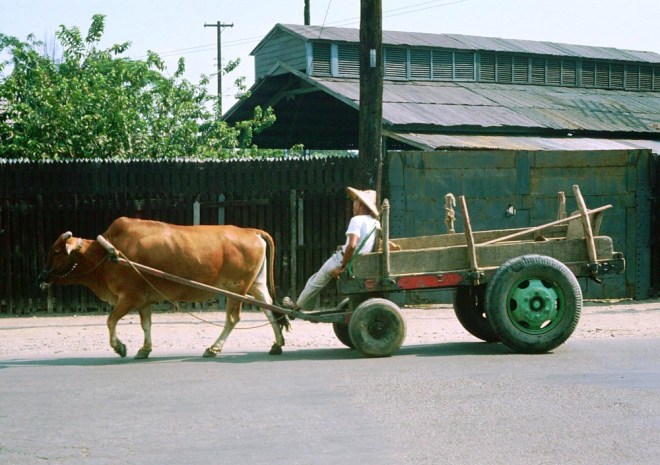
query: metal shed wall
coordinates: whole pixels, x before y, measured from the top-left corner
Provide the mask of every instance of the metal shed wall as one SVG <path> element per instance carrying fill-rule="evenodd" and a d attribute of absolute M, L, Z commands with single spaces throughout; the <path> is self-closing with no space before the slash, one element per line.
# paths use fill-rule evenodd
<path fill-rule="evenodd" d="M 650 173 L 651 152 L 647 150 L 580 151 L 450 150 L 429 152 L 389 152 L 388 194 L 391 204 L 391 237 L 403 237 L 445 233 L 444 197 L 448 193 L 465 196 L 473 229 L 478 230 L 530 227 L 553 221 L 557 218 L 557 192 L 566 192 L 568 214 L 578 209 L 571 189 L 574 184 L 579 185 L 588 207 L 593 208 L 612 203 L 613 208 L 605 213 L 600 233 L 613 237 L 615 250 L 623 252 L 627 262 L 627 270 L 623 276 L 606 277 L 601 285 L 585 279 L 581 283 L 586 298 L 649 298 L 651 282 L 651 219 L 652 215 Z M 462 216 L 457 208 L 456 231 L 463 231 Z M 505 212 L 512 205 L 516 214 L 508 217 Z"/>

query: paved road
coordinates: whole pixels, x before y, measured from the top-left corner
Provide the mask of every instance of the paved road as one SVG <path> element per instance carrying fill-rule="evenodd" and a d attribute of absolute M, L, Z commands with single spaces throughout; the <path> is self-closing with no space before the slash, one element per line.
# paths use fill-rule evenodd
<path fill-rule="evenodd" d="M 196 351 L 179 355 L 154 355 L 149 361 L 122 360 L 106 353 L 80 356 L 17 359 L 0 357 L 0 463 L 13 465 L 42 464 L 271 464 L 455 464 L 563 464 L 656 464 L 660 451 L 660 338 L 572 339 L 551 354 L 529 356 L 512 353 L 507 347 L 476 342 L 450 342 L 405 346 L 391 359 L 364 359 L 352 350 L 338 348 L 289 350 L 279 358 L 270 357 L 261 350 L 229 350 L 217 359 L 202 359 Z"/>

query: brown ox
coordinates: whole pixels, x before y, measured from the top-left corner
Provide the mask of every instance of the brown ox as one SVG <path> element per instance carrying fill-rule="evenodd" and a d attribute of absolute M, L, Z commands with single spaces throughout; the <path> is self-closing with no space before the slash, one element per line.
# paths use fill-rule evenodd
<path fill-rule="evenodd" d="M 272 300 L 268 287 L 273 293 L 273 259 L 275 251 L 272 237 L 264 231 L 230 226 L 181 226 L 152 221 L 133 219 L 123 217 L 114 221 L 103 235 L 120 252 L 131 261 L 241 295 L 251 294 L 255 299 L 271 304 Z M 152 276 L 143 276 L 133 269 L 111 262 L 108 258 L 108 253 L 97 241 L 73 237 L 71 232 L 66 232 L 56 240 L 49 253 L 46 268 L 41 275 L 41 287 L 45 288 L 52 284 L 71 284 L 87 286 L 102 300 L 115 306 L 107 319 L 111 347 L 122 357 L 126 357 L 126 346 L 117 338 L 116 327 L 119 320 L 131 310 L 138 309 L 145 342 L 135 358 L 147 358 L 152 349 L 151 330 L 151 304 L 159 301 L 194 302 L 209 300 L 214 294 Z M 225 327 L 216 341 L 205 351 L 204 356 L 213 357 L 219 353 L 232 330 L 239 321 L 242 302 L 227 298 Z M 275 317 L 270 310 L 262 309 L 273 328 L 276 338 L 269 354 L 281 354 L 284 342 L 281 328 L 290 326 L 285 316 Z M 272 250 L 267 264 L 267 246 Z"/>

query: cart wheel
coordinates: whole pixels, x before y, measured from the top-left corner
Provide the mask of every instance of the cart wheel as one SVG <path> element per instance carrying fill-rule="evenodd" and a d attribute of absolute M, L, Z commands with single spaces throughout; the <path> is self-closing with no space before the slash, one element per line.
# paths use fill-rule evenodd
<path fill-rule="evenodd" d="M 487 317 L 485 311 L 485 301 L 486 285 L 479 285 L 475 286 L 460 286 L 455 289 L 453 303 L 455 314 L 464 329 L 477 338 L 487 342 L 499 342 L 500 338 L 494 330 L 490 321 Z"/>
<path fill-rule="evenodd" d="M 495 331 L 501 338 L 503 343 L 515 350 L 524 353 L 544 353 L 556 348 L 568 339 L 577 325 L 582 307 L 582 294 L 578 281 L 566 266 L 554 258 L 538 255 L 525 255 L 508 260 L 498 269 L 488 287 L 486 295 L 486 313 Z"/>
<path fill-rule="evenodd" d="M 342 323 L 333 323 L 333 329 L 335 334 L 339 341 L 345 345 L 350 348 L 355 348 L 355 347 L 350 338 L 348 324 Z M 348 311 L 349 307 L 349 299 L 345 298 L 337 305 L 335 309 L 339 312 L 344 312 Z"/>
<path fill-rule="evenodd" d="M 348 326 L 350 338 L 354 345 L 362 354 L 372 357 L 382 357 L 392 355 L 402 344 L 405 338 L 406 330 L 405 322 L 397 306 L 388 300 L 379 298 L 373 298 L 367 300 L 358 306 L 353 313 Z"/>

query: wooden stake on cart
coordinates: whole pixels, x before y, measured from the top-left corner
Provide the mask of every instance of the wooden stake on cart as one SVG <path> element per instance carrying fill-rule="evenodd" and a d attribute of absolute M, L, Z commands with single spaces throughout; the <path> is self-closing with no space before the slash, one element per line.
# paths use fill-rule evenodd
<path fill-rule="evenodd" d="M 467 244 L 467 250 L 470 269 L 475 275 L 474 283 L 478 285 L 479 281 L 478 275 L 475 274 L 479 271 L 473 234 L 466 203 L 464 196 L 459 196 L 460 205 L 464 220 L 465 233 Z"/>
<path fill-rule="evenodd" d="M 597 255 L 592 228 L 589 215 L 589 211 L 587 208 L 578 185 L 573 185 L 573 189 L 578 207 L 579 208 L 584 231 L 588 256 L 589 258 L 591 271 L 594 272 L 597 268 Z"/>
<path fill-rule="evenodd" d="M 389 220 L 390 207 L 389 202 L 386 198 L 382 203 L 381 212 L 382 244 L 382 277 L 385 279 L 389 278 L 391 272 L 390 251 L 389 241 L 390 237 Z"/>
<path fill-rule="evenodd" d="M 559 220 L 563 219 L 567 216 L 566 209 L 566 197 L 564 192 L 560 191 L 559 193 L 558 191 L 558 203 L 557 220 Z"/>

